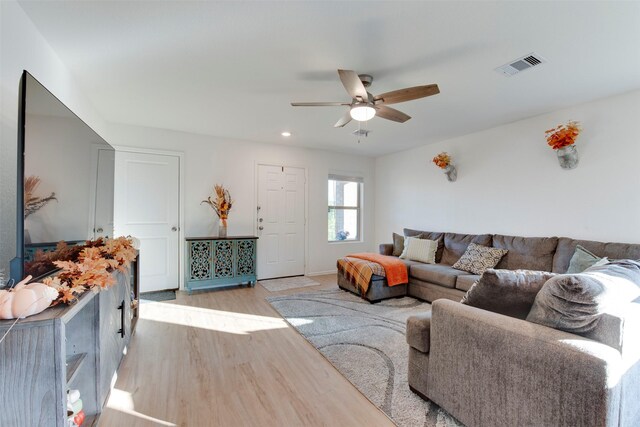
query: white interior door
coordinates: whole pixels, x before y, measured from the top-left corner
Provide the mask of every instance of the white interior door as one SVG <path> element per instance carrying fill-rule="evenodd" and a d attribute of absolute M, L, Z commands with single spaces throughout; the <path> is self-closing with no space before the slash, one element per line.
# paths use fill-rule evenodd
<path fill-rule="evenodd" d="M 258 172 L 258 279 L 264 279 L 289 276 L 302 275 L 305 271 L 305 169 L 288 167 L 264 165 L 258 165 Z"/>
<path fill-rule="evenodd" d="M 114 163 L 115 151 L 112 149 L 97 149 L 97 167 L 95 197 L 95 205 L 93 223 L 93 238 L 104 237 L 113 237 L 114 223 Z"/>
<path fill-rule="evenodd" d="M 140 239 L 140 291 L 145 292 L 179 288 L 179 156 L 117 151 L 116 155 L 115 170 L 115 180 L 114 218 L 116 235 L 130 235 Z"/>

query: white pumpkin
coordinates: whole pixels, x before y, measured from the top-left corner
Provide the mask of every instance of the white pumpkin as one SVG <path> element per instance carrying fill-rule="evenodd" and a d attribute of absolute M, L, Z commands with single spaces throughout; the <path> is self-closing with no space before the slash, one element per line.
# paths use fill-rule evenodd
<path fill-rule="evenodd" d="M 36 283 L 26 284 L 33 276 L 28 276 L 13 288 L 9 290 L 0 290 L 0 319 L 5 319 L 24 318 L 41 312 L 50 306 L 51 302 L 57 298 L 58 292 L 54 289 L 42 283 Z"/>

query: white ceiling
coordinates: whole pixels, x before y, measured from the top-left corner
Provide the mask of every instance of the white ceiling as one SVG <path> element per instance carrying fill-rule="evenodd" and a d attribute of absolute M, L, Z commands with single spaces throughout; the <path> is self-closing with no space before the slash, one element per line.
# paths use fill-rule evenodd
<path fill-rule="evenodd" d="M 83 90 L 107 121 L 163 128 L 233 139 L 311 147 L 377 156 L 499 125 L 586 101 L 640 88 L 640 2 L 489 2 L 317 1 L 313 2 L 65 1 L 20 1 L 22 7 L 76 77 Z M 357 121 L 339 130 L 332 127 L 346 107 L 293 108 L 290 101 L 349 101 L 336 72 L 339 67 L 375 76 L 370 91 L 374 94 L 416 85 L 438 83 L 441 94 L 393 106 L 414 117 L 403 124 L 376 118 L 364 125 L 373 132 L 359 144 L 353 134 Z M 494 68 L 534 51 L 546 58 L 548 63 L 509 78 L 494 72 Z M 289 129 L 294 135 L 286 140 L 279 134 Z"/>

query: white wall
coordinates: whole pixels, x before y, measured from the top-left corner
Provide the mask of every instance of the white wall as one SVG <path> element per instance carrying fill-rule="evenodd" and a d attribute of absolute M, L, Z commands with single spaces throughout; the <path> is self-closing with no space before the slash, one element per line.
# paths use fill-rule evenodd
<path fill-rule="evenodd" d="M 7 275 L 9 262 L 15 256 L 16 174 L 16 153 L 19 79 L 24 68 L 28 71 L 99 134 L 103 135 L 105 124 L 89 102 L 77 87 L 71 74 L 17 3 L 13 0 L 1 0 L 0 5 L 0 191 L 0 269 L 4 269 Z"/>
<path fill-rule="evenodd" d="M 390 242 L 392 231 L 399 232 L 405 227 L 428 230 L 470 233 L 494 233 L 529 236 L 563 236 L 604 241 L 640 243 L 640 90 L 626 94 L 600 100 L 418 148 L 378 158 L 376 162 L 376 242 Z M 555 152 L 546 145 L 543 131 L 570 119 L 580 120 L 584 127 L 576 145 L 580 155 L 580 165 L 575 170 L 564 170 L 559 167 Z M 458 182 L 449 183 L 441 171 L 430 160 L 441 151 L 449 151 L 458 167 Z"/>
<path fill-rule="evenodd" d="M 373 190 L 375 161 L 370 158 L 293 147 L 223 139 L 172 131 L 116 124 L 109 126 L 109 141 L 112 145 L 184 152 L 185 160 L 184 170 L 185 176 L 185 236 L 215 235 L 217 231 L 217 220 L 211 208 L 200 202 L 212 193 L 214 183 L 219 183 L 228 187 L 235 202 L 229 217 L 229 235 L 255 234 L 256 214 L 255 170 L 257 163 L 271 164 L 306 168 L 308 179 L 308 227 L 309 233 L 307 274 L 335 271 L 336 258 L 352 252 L 368 251 L 374 249 L 374 213 Z M 359 243 L 327 243 L 327 180 L 329 172 L 355 174 L 364 177 L 363 241 Z"/>

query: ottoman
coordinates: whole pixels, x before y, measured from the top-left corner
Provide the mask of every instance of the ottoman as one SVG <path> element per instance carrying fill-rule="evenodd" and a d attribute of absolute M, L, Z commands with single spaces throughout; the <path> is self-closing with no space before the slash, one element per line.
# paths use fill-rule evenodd
<path fill-rule="evenodd" d="M 408 284 L 402 284 L 390 287 L 388 285 L 385 277 L 376 275 L 372 276 L 367 292 L 364 296 L 360 295 L 360 290 L 346 278 L 342 273 L 338 272 L 338 286 L 342 289 L 353 293 L 361 297 L 372 304 L 386 299 L 403 297 L 407 295 Z"/>

